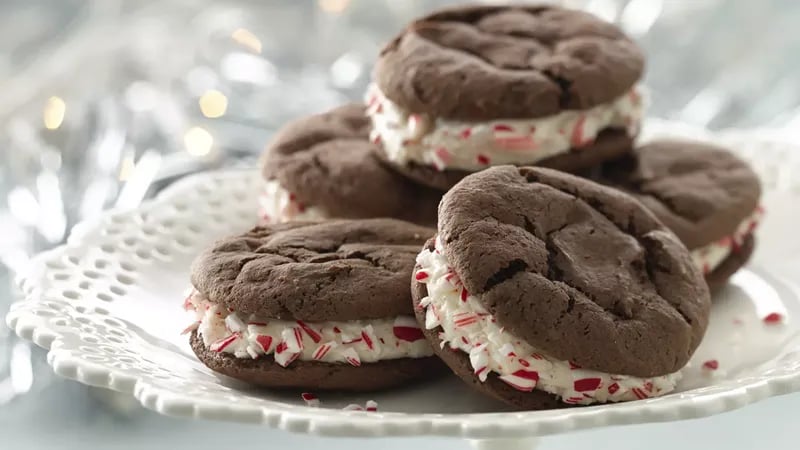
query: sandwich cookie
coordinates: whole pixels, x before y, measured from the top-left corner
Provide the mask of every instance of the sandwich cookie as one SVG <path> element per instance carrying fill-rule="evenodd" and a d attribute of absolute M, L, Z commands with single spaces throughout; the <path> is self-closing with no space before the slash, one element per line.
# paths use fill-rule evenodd
<path fill-rule="evenodd" d="M 724 285 L 731 276 L 748 261 L 753 251 L 755 243 L 754 233 L 765 212 L 759 205 L 761 191 L 759 179 L 750 166 L 728 150 L 714 145 L 688 140 L 663 139 L 650 142 L 635 149 L 633 153 L 616 161 L 605 164 L 595 174 L 598 181 L 625 190 L 643 203 L 669 228 L 675 233 L 691 252 L 694 262 L 703 272 L 712 290 Z"/>
<path fill-rule="evenodd" d="M 373 122 L 372 140 L 382 146 L 384 157 L 408 176 L 443 190 L 468 173 L 503 164 L 533 164 L 574 172 L 628 152 L 643 118 L 642 90 L 636 85 L 644 69 L 644 54 L 619 28 L 587 13 L 553 6 L 472 6 L 444 10 L 415 21 L 382 50 L 374 72 L 374 83 L 367 92 L 368 114 Z"/>
<path fill-rule="evenodd" d="M 419 248 L 434 230 L 391 219 L 373 219 L 359 221 L 295 222 L 258 227 L 243 235 L 221 240 L 195 260 L 192 267 L 193 292 L 186 300 L 185 307 L 196 312 L 196 322 L 186 330 L 191 333 L 191 345 L 198 358 L 214 371 L 254 385 L 277 388 L 330 389 L 360 391 L 381 389 L 432 376 L 442 366 L 414 320 L 408 283 Z"/>
<path fill-rule="evenodd" d="M 437 354 L 464 380 L 481 391 L 521 409 L 538 409 L 642 399 L 663 395 L 675 389 L 682 369 L 704 336 L 711 304 L 707 287 L 684 245 L 637 201 L 623 192 L 560 172 L 539 168 L 501 166 L 468 176 L 445 195 L 440 207 L 438 236 L 429 240 L 418 257 L 412 285 L 417 319 Z"/>
<path fill-rule="evenodd" d="M 261 159 L 262 172 L 265 180 L 260 199 L 261 217 L 267 224 L 292 220 L 316 220 L 328 218 L 356 218 L 389 217 L 426 225 L 435 225 L 437 208 L 442 192 L 416 184 L 392 169 L 379 158 L 380 147 L 369 141 L 370 120 L 365 116 L 364 105 L 349 104 L 324 113 L 300 119 L 287 125 L 275 135 Z"/>

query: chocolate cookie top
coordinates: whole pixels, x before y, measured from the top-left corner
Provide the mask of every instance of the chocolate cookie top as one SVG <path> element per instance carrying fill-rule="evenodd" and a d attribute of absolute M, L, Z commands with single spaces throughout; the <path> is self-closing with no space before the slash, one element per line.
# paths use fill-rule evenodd
<path fill-rule="evenodd" d="M 651 142 L 636 149 L 629 155 L 616 161 L 605 164 L 596 176 L 597 181 L 620 188 L 630 193 L 643 203 L 669 228 L 674 232 L 689 249 L 701 247 L 731 234 L 758 206 L 761 191 L 758 177 L 746 163 L 724 148 L 695 141 L 666 139 Z"/>
<path fill-rule="evenodd" d="M 317 223 L 309 222 L 296 222 L 258 227 L 244 234 L 222 240 L 196 258 L 192 266 L 192 285 L 210 301 L 244 314 L 255 314 L 267 318 L 315 321 L 373 319 L 413 314 L 409 285 L 416 255 L 424 242 L 435 230 L 392 219 L 371 219 L 367 220 L 341 220 Z"/>
<path fill-rule="evenodd" d="M 532 118 L 552 115 L 564 110 L 589 108 L 612 100 L 628 91 L 642 75 L 645 60 L 641 50 L 615 26 L 585 12 L 544 5 L 540 6 L 475 6 L 447 9 L 416 20 L 382 50 L 373 75 L 379 87 L 388 98 L 410 112 L 430 114 L 437 117 L 473 121 L 501 118 Z"/>
<path fill-rule="evenodd" d="M 439 230 L 444 253 L 469 293 L 477 296 L 500 324 L 536 348 L 556 358 L 572 361 L 587 368 L 610 373 L 646 377 L 675 372 L 686 364 L 705 332 L 710 306 L 709 291 L 684 246 L 636 200 L 621 192 L 574 176 L 547 169 L 500 166 L 467 177 L 445 195 L 439 210 Z"/>
<path fill-rule="evenodd" d="M 415 184 L 390 168 L 378 157 L 379 147 L 369 141 L 370 122 L 365 113 L 364 104 L 349 104 L 324 113 L 303 118 L 290 123 L 277 133 L 261 159 L 262 173 L 267 180 L 276 180 L 303 204 L 320 207 L 332 217 L 351 218 L 391 217 L 424 224 L 435 224 L 436 211 L 442 192 Z"/>

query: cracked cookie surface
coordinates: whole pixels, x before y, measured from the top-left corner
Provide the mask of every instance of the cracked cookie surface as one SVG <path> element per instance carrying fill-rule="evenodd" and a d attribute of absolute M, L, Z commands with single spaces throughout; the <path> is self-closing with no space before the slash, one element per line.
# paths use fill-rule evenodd
<path fill-rule="evenodd" d="M 531 118 L 549 116 L 565 110 L 586 109 L 611 101 L 627 92 L 643 74 L 644 60 L 641 50 L 615 26 L 585 12 L 544 5 L 540 6 L 479 6 L 455 8 L 441 11 L 415 21 L 383 49 L 375 69 L 375 80 L 387 97 L 405 109 L 417 113 L 425 113 L 444 118 L 475 121 L 497 118 Z"/>
<path fill-rule="evenodd" d="M 373 319 L 413 314 L 409 285 L 415 257 L 423 243 L 434 234 L 434 230 L 393 219 L 371 219 L 367 220 L 340 220 L 324 222 L 295 222 L 257 227 L 245 234 L 221 240 L 195 259 L 192 268 L 192 285 L 210 301 L 243 314 L 252 314 L 276 319 L 322 321 Z"/>
<path fill-rule="evenodd" d="M 593 177 L 597 181 L 625 190 L 644 204 L 692 250 L 730 235 L 758 206 L 761 192 L 759 179 L 750 166 L 728 150 L 717 146 L 695 141 L 662 139 L 640 146 L 623 158 L 604 164 Z"/>
<path fill-rule="evenodd" d="M 551 356 L 603 372 L 645 377 L 673 373 L 684 366 L 699 344 L 707 325 L 711 299 L 701 273 L 695 268 L 686 248 L 648 211 L 629 195 L 584 179 L 547 169 L 501 166 L 468 176 L 445 195 L 439 210 L 439 232 L 445 256 L 470 295 L 476 295 L 501 326 Z M 415 302 L 425 295 L 425 287 L 415 282 Z"/>
<path fill-rule="evenodd" d="M 276 134 L 261 159 L 262 174 L 266 180 L 276 180 L 302 204 L 320 208 L 330 217 L 349 218 L 391 217 L 427 225 L 435 224 L 437 206 L 443 192 L 416 184 L 392 169 L 378 156 L 380 148 L 369 140 L 370 120 L 366 117 L 364 104 L 349 104 L 322 114 L 314 115 L 291 122 Z"/>

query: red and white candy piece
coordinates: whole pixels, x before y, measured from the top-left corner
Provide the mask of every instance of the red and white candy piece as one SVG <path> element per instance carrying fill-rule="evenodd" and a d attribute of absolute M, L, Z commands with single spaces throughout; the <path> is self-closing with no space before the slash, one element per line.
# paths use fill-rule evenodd
<path fill-rule="evenodd" d="M 631 391 L 636 397 L 636 398 L 641 400 L 649 397 L 648 393 L 643 389 L 641 388 L 632 388 Z"/>
<path fill-rule="evenodd" d="M 495 138 L 494 141 L 497 146 L 506 150 L 517 151 L 529 151 L 536 150 L 537 145 L 532 136 L 515 136 L 517 137 Z"/>
<path fill-rule="evenodd" d="M 506 150 L 518 151 L 523 150 L 535 150 L 537 146 L 532 136 L 524 132 L 519 131 L 509 124 L 495 124 L 492 129 L 494 142 L 497 146 Z"/>
<path fill-rule="evenodd" d="M 702 367 L 704 371 L 716 371 L 719 367 L 719 362 L 715 359 L 711 359 L 713 360 L 708 360 L 703 363 Z"/>
<path fill-rule="evenodd" d="M 456 314 L 453 316 L 455 328 L 462 328 L 474 324 L 478 322 L 480 318 L 478 314 L 471 312 L 462 312 Z"/>
<path fill-rule="evenodd" d="M 276 351 L 273 356 L 274 360 L 282 367 L 286 367 L 294 361 L 299 357 L 300 353 L 296 353 L 288 351 L 285 351 L 278 353 L 276 348 Z"/>
<path fill-rule="evenodd" d="M 589 143 L 585 137 L 584 129 L 586 120 L 586 115 L 581 114 L 578 119 L 572 131 L 570 140 L 570 144 L 575 148 L 581 147 Z"/>
<path fill-rule="evenodd" d="M 373 130 L 370 134 L 370 141 L 374 144 L 378 145 L 381 144 L 382 140 L 381 136 L 377 131 Z"/>
<path fill-rule="evenodd" d="M 514 346 L 510 342 L 505 344 L 499 348 L 499 352 L 509 358 L 513 359 L 517 357 L 517 355 Z"/>
<path fill-rule="evenodd" d="M 493 132 L 494 132 L 496 136 L 505 136 L 505 133 L 511 133 L 515 132 L 515 130 L 512 125 L 506 124 L 495 124 L 493 127 Z"/>
<path fill-rule="evenodd" d="M 483 343 L 472 348 L 469 352 L 470 363 L 474 370 L 474 374 L 478 377 L 481 382 L 486 381 L 489 372 L 488 365 L 489 360 L 488 357 L 487 344 Z"/>
<path fill-rule="evenodd" d="M 349 364 L 355 367 L 359 367 L 361 365 L 361 361 L 359 356 L 355 350 L 351 348 L 349 348 L 342 351 L 341 354 Z"/>
<path fill-rule="evenodd" d="M 451 268 L 445 276 L 445 280 L 447 281 L 455 287 L 461 286 L 461 281 L 458 275 Z"/>
<path fill-rule="evenodd" d="M 434 150 L 433 159 L 433 164 L 436 169 L 440 171 L 445 170 L 451 160 L 452 156 L 450 152 L 447 148 L 443 147 L 439 147 Z"/>
<path fill-rule="evenodd" d="M 509 375 L 502 375 L 497 378 L 499 378 L 506 383 L 519 391 L 528 392 L 532 391 L 536 386 L 539 379 L 539 374 L 535 371 L 520 369 Z"/>
<path fill-rule="evenodd" d="M 228 330 L 237 333 L 244 331 L 246 327 L 245 323 L 235 314 L 233 313 L 228 315 L 225 319 L 225 324 Z"/>
<path fill-rule="evenodd" d="M 602 382 L 601 378 L 595 377 L 591 377 L 587 378 L 581 378 L 573 381 L 573 389 L 577 392 L 589 392 L 596 391 L 600 386 Z"/>
<path fill-rule="evenodd" d="M 782 322 L 783 321 L 783 317 L 780 313 L 774 312 L 765 316 L 763 320 L 765 324 L 777 324 Z"/>
<path fill-rule="evenodd" d="M 435 307 L 434 305 L 429 305 L 426 311 L 426 316 L 425 325 L 428 330 L 433 329 L 441 325 L 441 323 Z"/>
<path fill-rule="evenodd" d="M 367 325 L 361 332 L 361 337 L 368 349 L 374 351 L 377 347 L 377 340 L 375 337 L 374 330 L 371 325 Z"/>
<path fill-rule="evenodd" d="M 302 394 L 301 392 L 301 397 L 307 406 L 312 407 L 319 407 L 320 405 L 320 401 L 316 395 L 312 393 L 303 392 Z"/>
<path fill-rule="evenodd" d="M 304 322 L 299 320 L 296 322 L 305 333 L 311 338 L 314 343 L 318 343 L 322 340 L 321 335 Z"/>
<path fill-rule="evenodd" d="M 289 328 L 285 329 L 281 332 L 282 343 L 283 341 L 286 345 L 286 350 L 290 352 L 295 353 L 301 352 L 304 348 L 302 337 L 302 330 L 298 327 Z"/>
<path fill-rule="evenodd" d="M 225 350 L 229 345 L 236 341 L 240 337 L 238 333 L 233 333 L 231 335 L 216 341 L 209 346 L 210 350 L 217 352 L 221 352 Z"/>
<path fill-rule="evenodd" d="M 258 346 L 260 346 L 264 354 L 268 354 L 271 350 L 272 345 L 273 341 L 272 337 L 268 335 L 256 335 L 255 340 Z"/>
<path fill-rule="evenodd" d="M 351 344 L 357 343 L 362 341 L 362 337 L 360 335 L 356 336 L 351 335 L 350 333 L 344 332 L 340 332 L 341 340 L 342 344 L 346 345 Z"/>
<path fill-rule="evenodd" d="M 323 360 L 330 352 L 334 348 L 338 345 L 334 342 L 328 342 L 323 344 L 322 344 L 316 349 L 312 355 L 313 360 Z"/>
<path fill-rule="evenodd" d="M 246 350 L 247 354 L 253 359 L 258 359 L 260 355 L 255 347 L 251 345 L 248 345 L 245 350 Z"/>
<path fill-rule="evenodd" d="M 413 318 L 404 316 L 400 316 L 395 319 L 393 326 L 393 334 L 397 339 L 402 341 L 413 342 L 424 339 L 423 333 Z"/>
<path fill-rule="evenodd" d="M 363 408 L 361 405 L 355 404 L 349 404 L 342 409 L 345 411 L 355 411 L 378 412 L 378 403 L 372 400 L 368 400 Z"/>

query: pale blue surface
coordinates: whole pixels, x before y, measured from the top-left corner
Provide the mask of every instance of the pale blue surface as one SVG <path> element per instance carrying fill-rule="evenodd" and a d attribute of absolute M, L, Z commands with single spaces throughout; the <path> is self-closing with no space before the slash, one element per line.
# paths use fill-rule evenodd
<path fill-rule="evenodd" d="M 470 447 L 463 441 L 439 438 L 389 439 L 334 439 L 297 435 L 255 426 L 168 418 L 149 411 L 135 409 L 127 413 L 111 412 L 104 401 L 89 393 L 89 389 L 72 381 L 58 380 L 34 395 L 22 397 L 0 410 L 0 448 L 84 450 L 91 449 L 162 449 L 225 450 L 237 448 L 292 449 L 300 448 L 329 449 L 375 449 L 389 450 L 466 449 Z M 797 412 L 800 408 L 800 395 L 791 395 L 772 399 L 732 412 L 709 418 L 670 423 L 609 428 L 555 436 L 543 439 L 540 445 L 541 450 L 612 448 L 616 450 L 642 450 L 709 449 L 744 450 L 755 449 L 788 450 L 797 448 Z"/>

